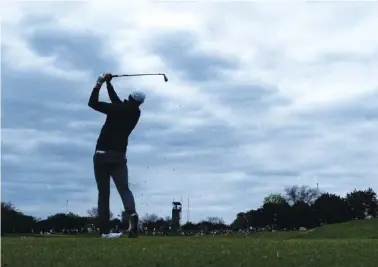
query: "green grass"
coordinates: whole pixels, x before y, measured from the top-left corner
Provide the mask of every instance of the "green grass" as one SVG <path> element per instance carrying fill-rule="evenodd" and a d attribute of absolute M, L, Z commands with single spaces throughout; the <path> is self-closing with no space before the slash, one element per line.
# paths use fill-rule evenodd
<path fill-rule="evenodd" d="M 378 260 L 378 239 L 368 239 L 374 236 L 377 221 L 360 221 L 343 224 L 324 226 L 309 232 L 273 233 L 263 233 L 245 237 L 220 236 L 210 237 L 142 237 L 138 239 L 129 239 L 125 238 L 110 240 L 80 236 L 63 238 L 59 237 L 38 238 L 34 237 L 6 237 L 2 239 L 2 267 L 52 267 L 76 267 L 99 266 L 104 267 L 158 266 L 162 267 L 181 266 L 227 267 L 248 266 L 280 267 L 284 266 L 329 267 L 339 267 L 377 266 Z"/>
<path fill-rule="evenodd" d="M 92 238 L 6 238 L 2 240 L 2 266 L 15 267 L 27 266 L 32 267 L 54 266 L 58 267 L 67 266 L 71 267 L 98 266 L 151 266 L 247 266 L 329 266 L 352 267 L 363 266 L 376 266 L 378 259 L 378 240 L 350 240 L 346 239 L 334 240 L 268 240 L 251 238 L 229 237 L 169 237 L 165 238 L 159 237 L 143 237 L 139 239 L 129 239 L 125 238 L 112 240 L 104 240 Z"/>
<path fill-rule="evenodd" d="M 315 229 L 308 234 L 308 238 L 330 238 L 334 239 L 345 238 L 370 239 L 378 239 L 378 219 L 374 219 L 370 220 L 361 220 L 353 221 L 337 224 L 323 226 Z"/>

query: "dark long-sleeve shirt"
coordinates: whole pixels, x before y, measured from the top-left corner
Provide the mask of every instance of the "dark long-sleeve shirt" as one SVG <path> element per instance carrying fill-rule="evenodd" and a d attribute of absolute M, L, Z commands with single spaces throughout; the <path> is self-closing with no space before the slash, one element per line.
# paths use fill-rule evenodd
<path fill-rule="evenodd" d="M 108 94 L 110 99 L 112 103 L 122 103 L 121 99 L 119 98 L 114 89 L 114 88 L 110 82 L 106 82 Z"/>
<path fill-rule="evenodd" d="M 93 88 L 88 104 L 91 108 L 107 115 L 106 120 L 102 128 L 97 141 L 96 150 L 111 151 L 126 153 L 128 142 L 128 138 L 140 119 L 140 111 L 139 107 L 127 101 L 122 102 L 118 97 L 110 83 L 107 83 L 107 87 L 110 99 L 111 99 L 112 103 L 108 103 L 99 101 L 99 97 L 100 85 Z"/>

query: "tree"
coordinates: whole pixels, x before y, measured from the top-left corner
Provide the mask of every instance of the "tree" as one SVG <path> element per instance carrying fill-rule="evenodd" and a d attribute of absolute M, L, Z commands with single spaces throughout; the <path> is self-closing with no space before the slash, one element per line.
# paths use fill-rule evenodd
<path fill-rule="evenodd" d="M 295 186 L 287 187 L 284 194 L 270 194 L 264 198 L 263 204 L 260 208 L 238 213 L 235 219 L 230 226 L 235 231 L 253 228 L 263 228 L 267 226 L 279 230 L 303 227 L 310 228 L 325 224 L 338 223 L 356 219 L 364 219 L 368 217 L 377 217 L 378 211 L 378 204 L 377 195 L 371 187 L 366 190 L 355 190 L 342 197 L 333 194 L 325 193 L 320 194 L 317 189 L 306 186 Z M 98 211 L 96 207 L 89 209 L 87 218 L 71 213 L 66 214 L 62 213 L 54 214 L 43 220 L 29 216 L 20 211 L 10 202 L 1 202 L 1 233 L 20 233 L 46 231 L 53 230 L 57 232 L 66 231 L 72 229 L 86 229 L 89 224 L 95 228 L 98 217 Z M 230 229 L 220 217 L 208 217 L 198 223 L 187 222 L 180 228 L 185 231 L 198 231 L 203 230 L 208 231 Z M 149 229 L 164 232 L 168 231 L 172 223 L 171 217 L 162 218 L 153 213 L 144 215 L 140 220 L 140 224 Z M 127 229 L 129 225 L 129 218 L 123 210 L 120 215 L 110 221 L 111 228 L 118 228 Z"/>
<path fill-rule="evenodd" d="M 141 220 L 145 225 L 149 225 L 151 228 L 155 228 L 153 226 L 155 222 L 157 222 L 159 220 L 159 216 L 153 213 L 151 214 L 145 214 L 141 219 Z"/>
<path fill-rule="evenodd" d="M 209 217 L 208 216 L 207 221 L 215 225 L 216 224 L 224 224 L 224 220 L 222 218 L 216 217 Z"/>
<path fill-rule="evenodd" d="M 142 218 L 141 220 L 145 222 L 155 222 L 159 220 L 159 216 L 153 213 L 151 214 L 145 214 Z"/>
<path fill-rule="evenodd" d="M 1 202 L 1 209 L 3 213 L 3 211 L 6 212 L 17 212 L 16 207 L 10 202 Z"/>
<path fill-rule="evenodd" d="M 375 192 L 374 192 L 372 188 L 368 188 L 367 190 L 355 190 L 352 192 L 347 194 L 345 199 L 349 206 L 351 210 L 353 218 L 358 219 L 363 219 L 367 217 L 368 216 L 377 217 L 378 209 L 378 205 L 377 196 Z"/>
<path fill-rule="evenodd" d="M 319 195 L 319 191 L 315 188 L 311 188 L 307 186 L 299 186 L 295 185 L 291 187 L 286 187 L 284 190 L 286 195 L 286 199 L 288 203 L 293 205 L 297 202 L 303 202 L 308 204 L 312 204 L 317 198 Z"/>
<path fill-rule="evenodd" d="M 36 224 L 36 220 L 34 217 L 26 215 L 20 211 L 19 212 L 12 203 L 8 202 L 1 202 L 1 230 L 2 234 L 5 233 L 31 233 L 34 228 Z"/>
<path fill-rule="evenodd" d="M 246 212 L 245 216 L 247 224 L 246 228 L 250 229 L 249 228 L 251 227 L 256 228 L 263 228 L 266 226 L 266 222 L 267 220 L 265 217 L 264 211 L 263 208 L 260 208 L 256 210 L 251 210 Z"/>
<path fill-rule="evenodd" d="M 227 226 L 222 218 L 218 217 L 211 217 L 211 216 L 207 218 L 207 219 L 200 222 L 200 225 L 211 231 L 214 230 L 224 230 L 228 227 Z"/>
<path fill-rule="evenodd" d="M 240 230 L 247 229 L 248 227 L 248 223 L 246 213 L 242 212 L 241 212 L 237 214 L 236 218 L 231 224 L 231 229 L 235 231 Z"/>
<path fill-rule="evenodd" d="M 318 225 L 315 215 L 309 204 L 303 201 L 297 201 L 292 205 L 290 215 L 292 219 L 290 225 L 291 223 L 292 228 L 296 228 L 297 229 L 301 227 L 311 228 L 314 227 Z"/>
<path fill-rule="evenodd" d="M 122 223 L 120 219 L 116 218 L 115 218 L 111 220 L 110 221 L 110 228 L 117 229 L 121 228 L 122 227 Z"/>
<path fill-rule="evenodd" d="M 88 215 L 93 218 L 98 218 L 98 208 L 96 207 L 92 207 L 94 208 L 89 209 L 87 212 Z M 109 220 L 113 219 L 113 213 L 110 211 L 109 219 L 111 219 Z"/>
<path fill-rule="evenodd" d="M 290 206 L 286 201 L 287 200 L 277 199 L 280 201 L 274 202 L 268 202 L 264 203 L 261 209 L 261 213 L 262 221 L 264 222 L 264 226 L 268 225 L 273 229 L 278 229 L 276 230 L 287 228 L 289 228 L 291 224 L 290 223 L 290 211 L 291 207 Z M 261 223 L 260 226 L 261 228 Z"/>
<path fill-rule="evenodd" d="M 339 223 L 348 221 L 352 219 L 352 214 L 348 204 L 345 199 L 344 199 L 339 196 L 332 194 L 324 193 L 313 203 L 312 208 L 316 215 L 317 219 L 320 224 L 326 224 Z"/>
<path fill-rule="evenodd" d="M 184 231 L 196 231 L 197 229 L 197 225 L 191 222 L 188 222 L 184 224 L 181 227 L 181 229 Z"/>
<path fill-rule="evenodd" d="M 64 214 L 66 213 L 58 213 L 47 217 L 47 219 L 41 222 L 40 223 L 40 228 L 45 231 L 53 230 L 56 232 L 68 232 L 69 230 L 86 228 L 88 221 L 86 218 L 72 213 Z"/>
<path fill-rule="evenodd" d="M 287 203 L 286 199 L 280 194 L 272 194 L 268 195 L 268 196 L 264 198 L 263 204 L 270 203 L 279 204 L 283 204 Z"/>
<path fill-rule="evenodd" d="M 146 227 L 151 230 L 155 229 L 159 229 L 162 227 L 162 223 L 164 220 L 165 219 L 159 218 L 159 216 L 153 213 L 151 214 L 146 214 L 142 217 L 140 221 L 144 228 L 145 227 Z"/>

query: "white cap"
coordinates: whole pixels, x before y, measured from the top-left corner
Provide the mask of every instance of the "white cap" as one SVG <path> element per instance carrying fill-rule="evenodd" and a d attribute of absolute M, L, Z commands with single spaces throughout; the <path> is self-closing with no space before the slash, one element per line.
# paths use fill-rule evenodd
<path fill-rule="evenodd" d="M 136 101 L 140 103 L 143 103 L 146 97 L 145 93 L 139 91 L 135 91 L 131 93 L 130 96 L 132 98 Z"/>

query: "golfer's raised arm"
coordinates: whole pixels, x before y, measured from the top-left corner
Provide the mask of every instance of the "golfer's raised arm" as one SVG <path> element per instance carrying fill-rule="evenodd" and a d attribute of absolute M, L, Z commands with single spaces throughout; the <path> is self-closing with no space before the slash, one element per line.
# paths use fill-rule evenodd
<path fill-rule="evenodd" d="M 120 99 L 115 91 L 113 86 L 112 85 L 110 81 L 106 81 L 107 89 L 109 97 L 112 103 L 122 103 L 121 99 Z"/>
<path fill-rule="evenodd" d="M 102 85 L 97 83 L 95 87 L 93 89 L 88 102 L 88 106 L 96 110 L 101 111 L 97 109 L 101 106 L 100 104 L 99 97 L 99 93 L 101 86 Z"/>
<path fill-rule="evenodd" d="M 112 104 L 99 101 L 99 92 L 103 83 L 105 82 L 106 74 L 102 74 L 104 75 L 99 76 L 96 83 L 95 87 L 93 89 L 88 102 L 88 106 L 95 110 L 106 114 L 110 111 Z"/>
<path fill-rule="evenodd" d="M 99 94 L 100 86 L 98 86 L 96 85 L 93 89 L 91 95 L 89 99 L 88 106 L 95 110 L 105 114 L 109 114 L 112 110 L 116 110 L 122 107 L 115 103 L 108 103 L 100 101 L 99 100 Z"/>

